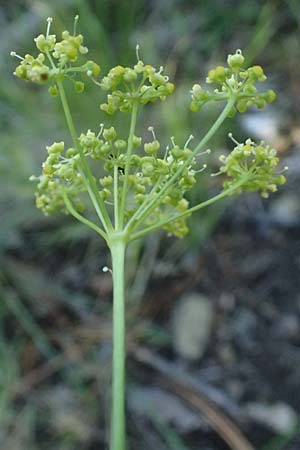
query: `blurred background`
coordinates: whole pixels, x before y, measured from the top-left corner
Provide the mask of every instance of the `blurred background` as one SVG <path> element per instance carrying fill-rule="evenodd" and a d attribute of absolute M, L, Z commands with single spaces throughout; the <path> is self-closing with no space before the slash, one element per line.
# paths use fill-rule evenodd
<path fill-rule="evenodd" d="M 300 450 L 300 206 L 299 202 L 300 184 L 300 57 L 300 0 L 243 1 L 223 0 L 198 1 L 186 0 L 51 0 L 0 0 L 0 217 L 0 446 L 12 450 L 98 450 L 107 448 L 110 409 L 111 309 L 112 284 L 110 274 L 101 272 L 102 266 L 110 264 L 107 250 L 98 237 L 67 216 L 44 218 L 34 205 L 34 186 L 28 180 L 30 175 L 39 174 L 46 146 L 57 140 L 69 140 L 59 102 L 48 95 L 47 90 L 15 79 L 12 73 L 17 62 L 8 55 L 12 49 L 21 54 L 34 52 L 33 38 L 46 29 L 46 17 L 52 16 L 54 33 L 72 27 L 74 14 L 80 14 L 79 30 L 84 36 L 92 58 L 101 64 L 103 75 L 111 66 L 135 64 L 135 44 L 140 43 L 140 55 L 144 62 L 163 67 L 177 85 L 175 94 L 164 103 L 150 106 L 144 114 L 138 129 L 140 136 L 152 125 L 160 139 L 167 143 L 172 135 L 182 145 L 191 133 L 199 139 L 216 117 L 217 111 L 208 107 L 197 115 L 188 113 L 189 91 L 195 82 L 204 82 L 208 69 L 224 62 L 228 53 L 242 48 L 248 63 L 262 64 L 268 77 L 267 85 L 278 93 L 277 101 L 262 112 L 252 110 L 227 122 L 213 142 L 209 165 L 191 199 L 198 202 L 219 191 L 222 180 L 209 177 L 218 167 L 218 156 L 234 146 L 227 136 L 230 130 L 239 141 L 247 138 L 264 139 L 276 148 L 289 169 L 287 184 L 267 202 L 255 194 L 227 200 L 195 215 L 190 221 L 190 234 L 183 240 L 176 240 L 159 233 L 131 246 L 128 253 L 127 294 L 128 352 L 127 397 L 129 448 L 133 450 L 252 450 Z M 81 97 L 72 95 L 72 108 L 79 131 L 98 128 L 100 122 L 117 126 L 125 132 L 128 124 L 104 115 L 98 108 L 104 95 L 92 84 Z"/>

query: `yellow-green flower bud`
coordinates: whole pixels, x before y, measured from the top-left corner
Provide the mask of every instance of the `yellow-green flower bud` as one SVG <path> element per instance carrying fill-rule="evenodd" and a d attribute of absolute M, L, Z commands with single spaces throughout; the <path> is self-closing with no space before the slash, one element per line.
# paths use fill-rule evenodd
<path fill-rule="evenodd" d="M 160 145 L 159 141 L 155 140 L 153 142 L 145 143 L 144 145 L 144 149 L 145 153 L 152 155 L 156 155 L 160 147 Z"/>
<path fill-rule="evenodd" d="M 223 83 L 225 80 L 229 72 L 227 71 L 229 70 L 222 66 L 219 66 L 215 69 L 210 70 L 208 74 L 207 81 L 209 83 Z"/>
<path fill-rule="evenodd" d="M 93 61 L 88 61 L 85 65 L 85 66 L 87 70 L 88 75 L 92 75 L 93 77 L 97 77 L 100 73 L 101 69 L 100 66 Z"/>
<path fill-rule="evenodd" d="M 104 129 L 103 134 L 104 139 L 107 141 L 114 141 L 116 138 L 116 132 L 114 127 L 111 127 L 107 129 Z"/>
<path fill-rule="evenodd" d="M 137 78 L 137 74 L 133 69 L 127 68 L 126 69 L 123 77 L 125 82 L 131 83 L 135 81 Z"/>
<path fill-rule="evenodd" d="M 144 194 L 140 193 L 139 193 L 134 196 L 136 203 L 140 204 L 143 203 L 145 196 Z"/>
<path fill-rule="evenodd" d="M 44 53 L 47 52 L 52 52 L 54 49 L 56 42 L 56 35 L 49 35 L 46 37 L 42 34 L 41 34 L 36 38 L 34 39 L 36 46 L 40 51 Z"/>
<path fill-rule="evenodd" d="M 58 87 L 57 89 L 56 85 L 51 85 L 53 86 L 50 86 L 48 90 L 49 94 L 53 97 L 57 97 L 59 94 Z"/>
<path fill-rule="evenodd" d="M 74 84 L 76 93 L 78 93 L 79 94 L 83 92 L 85 87 L 84 83 L 79 81 L 76 81 Z"/>
<path fill-rule="evenodd" d="M 60 142 L 54 142 L 51 146 L 47 146 L 46 148 L 49 155 L 56 154 L 61 154 L 64 150 L 64 142 L 62 141 Z"/>
<path fill-rule="evenodd" d="M 115 148 L 120 152 L 124 150 L 127 146 L 127 144 L 125 140 L 119 139 L 114 142 L 114 144 Z"/>
<path fill-rule="evenodd" d="M 167 82 L 165 87 L 166 89 L 166 94 L 168 95 L 173 93 L 175 88 L 175 85 L 173 83 L 169 82 Z"/>
<path fill-rule="evenodd" d="M 192 90 L 191 92 L 194 99 L 196 100 L 200 100 L 203 94 L 203 90 L 204 91 L 200 84 L 195 84 L 194 86 L 193 84 Z"/>
<path fill-rule="evenodd" d="M 111 195 L 111 191 L 109 189 L 105 188 L 101 190 L 100 193 L 101 198 L 105 201 L 108 200 Z"/>
<path fill-rule="evenodd" d="M 136 148 L 140 147 L 142 142 L 142 138 L 134 135 L 133 138 L 133 147 Z"/>
<path fill-rule="evenodd" d="M 106 176 L 104 177 L 99 179 L 100 184 L 105 188 L 106 188 L 110 187 L 113 183 L 113 179 L 112 176 Z"/>
<path fill-rule="evenodd" d="M 177 208 L 180 212 L 184 212 L 188 209 L 189 205 L 189 202 L 184 198 L 183 198 L 178 202 L 177 207 Z"/>
<path fill-rule="evenodd" d="M 248 71 L 250 75 L 251 76 L 259 81 L 263 82 L 264 81 L 266 80 L 266 77 L 263 70 L 261 66 L 257 65 L 248 69 Z"/>
<path fill-rule="evenodd" d="M 85 206 L 83 202 L 78 202 L 75 204 L 75 208 L 77 212 L 82 213 L 85 211 Z"/>
<path fill-rule="evenodd" d="M 155 167 L 154 169 L 154 165 L 148 162 L 142 164 L 142 171 L 145 176 L 150 176 L 153 174 Z"/>
<path fill-rule="evenodd" d="M 70 149 L 67 149 L 66 154 L 67 158 L 73 158 L 76 154 L 77 156 L 77 152 L 76 149 L 72 148 L 68 148 Z"/>
<path fill-rule="evenodd" d="M 232 54 L 228 55 L 227 61 L 228 65 L 233 71 L 237 71 L 243 66 L 245 59 L 242 54 L 241 50 L 237 50 L 235 54 L 231 55 Z"/>
<path fill-rule="evenodd" d="M 268 90 L 264 95 L 264 99 L 265 99 L 267 103 L 269 103 L 273 102 L 276 98 L 276 93 L 272 90 Z"/>

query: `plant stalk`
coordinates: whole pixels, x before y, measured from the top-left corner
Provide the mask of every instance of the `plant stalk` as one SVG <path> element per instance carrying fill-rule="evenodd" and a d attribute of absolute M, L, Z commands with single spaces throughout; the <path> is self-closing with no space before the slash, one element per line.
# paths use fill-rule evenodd
<path fill-rule="evenodd" d="M 120 224 L 123 228 L 125 210 L 126 208 L 126 202 L 128 187 L 128 180 L 130 168 L 131 160 L 131 156 L 133 148 L 133 141 L 137 118 L 138 110 L 138 104 L 134 103 L 131 116 L 131 120 L 129 133 L 127 151 L 126 156 L 126 160 L 124 178 L 124 183 L 122 193 L 120 212 Z"/>
<path fill-rule="evenodd" d="M 112 370 L 112 402 L 111 425 L 111 433 L 110 450 L 125 450 L 126 441 L 125 432 L 125 294 L 124 279 L 126 242 L 123 236 L 114 235 L 110 241 L 110 248 L 112 260 L 113 292 L 113 347 Z"/>
<path fill-rule="evenodd" d="M 86 160 L 81 147 L 79 144 L 77 134 L 71 113 L 65 92 L 62 81 L 58 80 L 57 83 L 60 94 L 60 97 L 64 112 L 66 120 L 73 142 L 74 146 L 77 150 L 80 156 L 81 163 L 83 168 L 85 181 L 87 189 L 95 209 L 102 224 L 106 231 L 113 228 L 110 220 L 109 215 L 106 209 L 103 201 L 99 194 L 96 184 L 95 180 L 90 170 L 90 168 Z"/>

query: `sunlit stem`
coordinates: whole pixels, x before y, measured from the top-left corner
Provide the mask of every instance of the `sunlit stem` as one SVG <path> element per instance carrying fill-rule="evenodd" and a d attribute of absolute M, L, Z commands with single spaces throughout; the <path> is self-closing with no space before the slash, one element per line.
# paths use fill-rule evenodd
<path fill-rule="evenodd" d="M 68 211 L 72 216 L 93 230 L 101 236 L 106 240 L 107 236 L 105 232 L 95 224 L 86 218 L 76 211 L 76 210 L 68 197 L 65 191 L 62 192 L 62 193 L 65 204 Z"/>
<path fill-rule="evenodd" d="M 125 256 L 126 242 L 123 236 L 117 234 L 111 235 L 109 244 L 112 258 L 113 290 L 113 350 L 112 373 L 112 402 L 111 425 L 111 433 L 110 450 L 126 450 L 125 440 L 125 347 L 125 288 L 124 284 Z"/>
<path fill-rule="evenodd" d="M 131 161 L 131 156 L 133 148 L 133 141 L 136 124 L 138 108 L 138 104 L 135 102 L 133 105 L 131 116 L 130 130 L 129 133 L 127 150 L 124 177 L 124 181 L 122 193 L 120 212 L 120 225 L 122 228 L 124 221 L 124 217 L 126 206 L 126 202 L 128 190 L 128 181 L 130 169 Z"/>

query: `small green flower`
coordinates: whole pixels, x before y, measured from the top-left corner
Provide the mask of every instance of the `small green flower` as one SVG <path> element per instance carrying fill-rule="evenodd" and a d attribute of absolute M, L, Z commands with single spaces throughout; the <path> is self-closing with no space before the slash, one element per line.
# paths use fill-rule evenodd
<path fill-rule="evenodd" d="M 262 197 L 266 198 L 269 196 L 269 192 L 273 192 L 277 191 L 278 186 L 282 185 L 286 182 L 286 178 L 282 174 L 278 174 L 278 169 L 279 159 L 276 150 L 267 145 L 262 141 L 258 144 L 248 139 L 243 144 L 238 143 L 228 156 L 221 155 L 220 159 L 223 164 L 219 172 L 225 174 L 230 178 L 224 182 L 224 188 L 228 189 L 238 182 L 241 182 L 241 186 L 232 193 L 238 193 L 244 190 L 252 192 L 257 191 L 261 193 Z"/>
<path fill-rule="evenodd" d="M 50 77 L 50 71 L 49 67 L 45 63 L 45 55 L 41 53 L 36 58 L 26 53 L 25 58 L 21 58 L 22 60 L 19 66 L 15 70 L 14 75 L 27 81 L 31 81 L 38 84 L 44 84 L 48 82 Z M 14 55 L 14 51 L 10 54 Z"/>
<path fill-rule="evenodd" d="M 100 108 L 108 114 L 112 115 L 117 111 L 126 112 L 130 112 L 134 103 L 144 105 L 150 102 L 154 102 L 159 99 L 163 100 L 174 91 L 174 85 L 168 81 L 168 77 L 162 74 L 162 68 L 158 71 L 152 66 L 146 65 L 140 60 L 133 68 L 120 66 L 113 67 L 102 80 L 100 84 L 103 91 L 110 92 L 107 96 L 107 102 L 100 105 Z"/>
<path fill-rule="evenodd" d="M 235 54 L 228 56 L 227 61 L 228 67 L 219 66 L 215 69 L 210 70 L 206 79 L 207 83 L 216 85 L 216 89 L 209 91 L 204 90 L 199 84 L 195 84 L 191 91 L 191 100 L 190 107 L 191 111 L 196 112 L 205 104 L 210 101 L 223 101 L 231 98 L 235 99 L 235 105 L 232 110 L 231 117 L 237 110 L 241 113 L 246 112 L 248 108 L 254 105 L 260 109 L 264 108 L 266 104 L 274 101 L 276 96 L 273 90 L 269 90 L 264 92 L 258 92 L 255 82 L 264 82 L 266 77 L 262 68 L 256 65 L 244 70 L 243 66 L 245 60 L 242 54 L 241 50 L 237 50 Z"/>
<path fill-rule="evenodd" d="M 82 45 L 83 41 L 83 36 L 80 34 L 76 36 L 71 35 L 68 31 L 62 31 L 62 41 L 55 44 L 53 55 L 54 57 L 64 64 L 68 62 L 76 62 L 80 54 L 84 54 L 88 53 L 88 49 Z"/>
<path fill-rule="evenodd" d="M 37 47 L 41 53 L 36 57 L 26 54 L 24 58 L 11 51 L 11 55 L 18 58 L 22 61 L 13 73 L 18 77 L 39 84 L 46 84 L 50 79 L 51 85 L 49 89 L 50 96 L 57 97 L 59 93 L 57 82 L 67 79 L 73 82 L 76 93 L 82 93 L 85 87 L 83 82 L 75 79 L 77 74 L 84 74 L 93 79 L 99 75 L 100 71 L 100 66 L 93 61 L 90 60 L 77 67 L 71 65 L 77 61 L 78 57 L 87 53 L 88 49 L 82 45 L 84 36 L 75 34 L 78 17 L 76 17 L 74 23 L 74 30 L 73 34 L 65 30 L 62 34 L 62 41 L 58 42 L 55 34 L 50 34 L 50 27 L 52 22 L 52 18 L 47 19 L 48 24 L 46 35 L 41 34 L 34 39 Z"/>
<path fill-rule="evenodd" d="M 39 36 L 34 39 L 37 49 L 44 53 L 53 51 L 56 43 L 56 35 L 50 35 L 46 36 L 42 34 L 39 35 Z"/>

